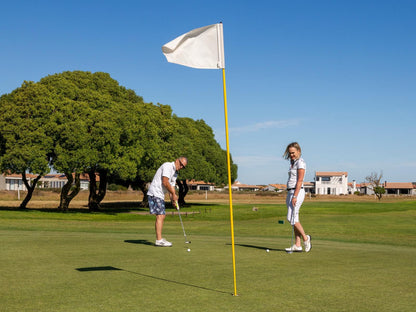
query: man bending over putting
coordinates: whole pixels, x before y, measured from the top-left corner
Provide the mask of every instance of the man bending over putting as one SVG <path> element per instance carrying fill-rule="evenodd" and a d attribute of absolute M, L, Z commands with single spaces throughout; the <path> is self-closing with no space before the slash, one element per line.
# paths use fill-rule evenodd
<path fill-rule="evenodd" d="M 162 232 L 164 221 L 166 215 L 164 198 L 167 191 L 174 206 L 178 198 L 175 191 L 175 184 L 179 170 L 184 169 L 187 165 L 187 157 L 180 157 L 173 162 L 167 162 L 161 165 L 157 171 L 152 181 L 147 193 L 150 211 L 150 213 L 156 215 L 155 227 L 156 237 L 155 246 L 169 247 L 173 244 L 162 237 Z"/>

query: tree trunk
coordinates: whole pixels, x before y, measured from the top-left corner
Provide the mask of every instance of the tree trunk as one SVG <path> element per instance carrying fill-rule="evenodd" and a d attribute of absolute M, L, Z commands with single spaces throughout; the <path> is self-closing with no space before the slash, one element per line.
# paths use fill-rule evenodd
<path fill-rule="evenodd" d="M 148 207 L 148 202 L 147 193 L 148 189 L 147 187 L 147 183 L 141 180 L 137 182 L 138 189 L 139 188 L 143 193 L 143 199 L 139 206 L 144 208 L 147 207 Z"/>
<path fill-rule="evenodd" d="M 182 206 L 186 204 L 185 199 L 186 194 L 187 194 L 189 189 L 185 179 L 181 181 L 179 180 L 176 181 L 176 182 L 179 188 L 179 197 L 178 202 L 180 206 Z"/>
<path fill-rule="evenodd" d="M 61 191 L 60 202 L 58 209 L 59 210 L 63 212 L 67 212 L 71 201 L 79 192 L 80 190 L 80 173 L 75 173 L 75 184 L 74 189 L 70 193 L 74 179 L 72 175 L 72 173 L 65 173 L 66 179 L 67 177 L 67 182 L 63 187 Z"/>
<path fill-rule="evenodd" d="M 96 175 L 95 170 L 91 170 L 88 174 L 90 179 L 88 206 L 90 211 L 99 211 L 101 208 L 100 204 L 101 202 L 104 198 L 106 194 L 108 177 L 108 172 L 105 170 L 100 170 L 99 173 L 100 180 L 98 188 L 97 187 Z"/>
<path fill-rule="evenodd" d="M 34 190 L 36 187 L 37 183 L 42 176 L 42 174 L 40 174 L 33 180 L 31 184 L 30 185 L 26 177 L 26 173 L 24 171 L 22 174 L 22 178 L 23 182 L 26 187 L 27 191 L 27 194 L 24 199 L 20 205 L 20 209 L 26 209 L 26 207 L 28 203 L 32 197 Z M 19 184 L 18 187 L 20 187 Z"/>

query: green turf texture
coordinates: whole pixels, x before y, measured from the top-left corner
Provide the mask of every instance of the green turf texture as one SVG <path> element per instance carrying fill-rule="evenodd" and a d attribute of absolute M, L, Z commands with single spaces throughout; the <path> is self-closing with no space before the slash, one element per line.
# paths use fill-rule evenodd
<path fill-rule="evenodd" d="M 234 290 L 229 205 L 195 204 L 183 209 L 182 216 L 186 232 L 191 244 L 186 244 L 178 216 L 172 216 L 169 211 L 165 222 L 164 236 L 174 244 L 171 248 L 154 247 L 154 216 L 123 212 L 93 213 L 0 210 L 0 311 L 90 311 L 347 311 L 414 311 L 416 304 L 416 201 L 404 201 L 391 203 L 367 202 L 306 202 L 301 211 L 301 221 L 306 231 L 312 235 L 312 252 L 287 254 L 283 249 L 291 243 L 291 228 L 287 222 L 279 224 L 286 214 L 284 205 L 258 204 L 239 204 L 233 206 L 234 214 L 237 296 L 233 295 Z M 201 213 L 186 216 L 186 211 L 197 211 Z"/>

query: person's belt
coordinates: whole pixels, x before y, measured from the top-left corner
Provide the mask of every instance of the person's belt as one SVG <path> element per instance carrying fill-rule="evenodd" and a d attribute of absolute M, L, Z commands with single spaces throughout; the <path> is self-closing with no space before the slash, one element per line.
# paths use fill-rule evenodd
<path fill-rule="evenodd" d="M 295 190 L 297 188 L 288 188 L 287 191 Z M 303 187 L 300 188 L 303 189 Z"/>

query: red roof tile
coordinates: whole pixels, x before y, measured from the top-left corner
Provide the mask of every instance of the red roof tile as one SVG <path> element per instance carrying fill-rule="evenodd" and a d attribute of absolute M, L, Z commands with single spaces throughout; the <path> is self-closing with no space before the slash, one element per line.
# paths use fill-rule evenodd
<path fill-rule="evenodd" d="M 348 176 L 348 173 L 346 172 L 316 172 L 315 176 L 341 176 L 343 175 Z"/>

